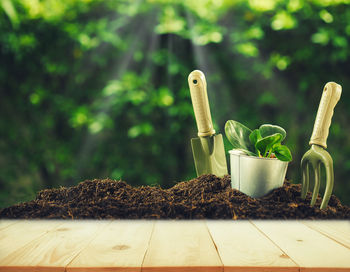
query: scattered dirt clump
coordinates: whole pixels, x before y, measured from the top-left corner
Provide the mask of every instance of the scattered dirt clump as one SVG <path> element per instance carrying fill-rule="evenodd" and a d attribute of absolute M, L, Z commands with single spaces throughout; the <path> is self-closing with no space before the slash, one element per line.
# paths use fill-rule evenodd
<path fill-rule="evenodd" d="M 190 181 L 180 182 L 171 188 L 165 189 L 149 186 L 133 187 L 124 182 L 107 179 L 101 180 L 97 179 L 84 181 L 75 186 L 67 188 L 49 189 L 39 191 L 35 200 L 19 204 L 0 210 L 0 218 L 27 218 L 94 219 L 221 219 L 350 219 L 350 207 L 343 206 L 336 196 L 332 195 L 327 208 L 323 210 L 318 209 L 322 199 L 318 197 L 315 207 L 310 207 L 311 193 L 308 193 L 306 200 L 300 199 L 301 185 L 290 184 L 287 180 L 282 187 L 274 190 L 264 197 L 256 199 L 250 197 L 237 190 L 231 188 L 230 176 L 219 178 L 213 175 L 203 175 Z"/>

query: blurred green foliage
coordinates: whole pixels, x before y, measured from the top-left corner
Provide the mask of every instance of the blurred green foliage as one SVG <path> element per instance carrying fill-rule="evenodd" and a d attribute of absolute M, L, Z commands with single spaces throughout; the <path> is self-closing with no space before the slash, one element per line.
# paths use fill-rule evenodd
<path fill-rule="evenodd" d="M 38 189 L 72 185 L 85 179 L 108 177 L 125 180 L 132 185 L 157 184 L 168 187 L 181 180 L 187 180 L 195 175 L 189 139 L 197 134 L 187 83 L 187 76 L 193 69 L 202 69 L 206 75 L 212 114 L 217 131 L 222 132 L 227 119 L 235 119 L 253 128 L 265 123 L 279 124 L 287 130 L 286 144 L 291 148 L 294 160 L 290 165 L 287 176 L 296 183 L 300 182 L 300 159 L 307 148 L 323 86 L 327 81 L 335 81 L 343 86 L 342 97 L 335 110 L 328 142 L 328 150 L 334 159 L 335 169 L 335 194 L 346 204 L 350 205 L 350 128 L 349 124 L 350 112 L 350 0 L 193 0 L 103 1 L 81 0 L 0 0 L 0 9 L 0 207 L 32 199 Z M 226 149 L 230 150 L 230 144 L 225 140 Z"/>

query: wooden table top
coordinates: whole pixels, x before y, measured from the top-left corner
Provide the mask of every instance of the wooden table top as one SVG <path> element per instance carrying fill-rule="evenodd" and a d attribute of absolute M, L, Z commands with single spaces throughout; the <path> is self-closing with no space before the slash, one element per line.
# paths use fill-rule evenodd
<path fill-rule="evenodd" d="M 0 220 L 0 271 L 129 271 L 173 272 L 178 271 L 194 272 L 231 271 L 332 271 L 350 271 L 350 221 L 164 221 L 128 220 L 102 221 L 34 220 Z"/>

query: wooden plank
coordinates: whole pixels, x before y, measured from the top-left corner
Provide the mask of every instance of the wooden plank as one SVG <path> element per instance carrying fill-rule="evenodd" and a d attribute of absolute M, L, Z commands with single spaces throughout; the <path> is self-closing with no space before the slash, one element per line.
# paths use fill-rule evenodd
<path fill-rule="evenodd" d="M 308 271 L 312 272 L 321 271 L 330 271 L 334 272 L 341 271 L 350 271 L 350 250 L 347 248 L 306 226 L 300 222 L 292 221 L 253 221 L 254 224 L 300 266 L 300 271 Z"/>
<path fill-rule="evenodd" d="M 1 230 L 0 231 L 0 271 L 4 264 L 4 260 L 7 256 L 11 254 L 25 245 L 43 235 L 62 224 L 62 222 L 53 220 L 30 221 L 22 220 L 16 220 L 16 222 Z"/>
<path fill-rule="evenodd" d="M 208 272 L 217 271 L 223 271 L 223 266 L 216 250 L 204 221 L 157 221 L 155 224 L 149 247 L 146 254 L 142 267 L 142 271 L 163 272 L 191 272 L 204 271 Z"/>
<path fill-rule="evenodd" d="M 347 221 L 344 220 L 340 221 L 303 221 L 304 224 L 313 229 L 316 230 L 330 238 L 345 246 L 350 249 L 350 221 Z"/>
<path fill-rule="evenodd" d="M 20 220 L 15 220 L 1 219 L 0 222 L 0 231 L 5 228 L 9 227 L 9 226 L 14 224 L 20 222 Z"/>
<path fill-rule="evenodd" d="M 57 228 L 53 230 L 25 245 L 2 260 L 0 268 L 0 271 L 61 271 L 65 271 L 65 268 L 80 251 L 85 248 L 90 241 L 97 235 L 97 231 L 100 231 L 102 227 L 104 227 L 111 222 L 109 221 L 68 221 Z"/>
<path fill-rule="evenodd" d="M 149 242 L 154 224 L 153 221 L 131 221 L 114 221 L 101 232 L 95 238 L 66 268 L 67 272 L 74 271 L 74 272 L 91 271 L 128 271 L 130 272 L 141 271 L 142 264 Z"/>
<path fill-rule="evenodd" d="M 225 272 L 238 271 L 293 271 L 298 272 L 299 268 L 297 264 L 292 261 L 287 254 L 286 254 L 274 244 L 253 225 L 248 221 L 208 221 L 207 225 L 220 256 L 223 264 Z"/>

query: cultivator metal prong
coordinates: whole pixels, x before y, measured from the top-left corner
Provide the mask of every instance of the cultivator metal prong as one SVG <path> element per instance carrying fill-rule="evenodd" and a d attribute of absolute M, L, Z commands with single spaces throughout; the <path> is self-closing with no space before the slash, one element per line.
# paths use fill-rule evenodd
<path fill-rule="evenodd" d="M 304 199 L 306 198 L 307 193 L 309 189 L 309 164 L 305 157 L 306 156 L 304 156 L 301 163 L 302 173 L 303 174 L 302 181 L 302 185 L 301 198 Z"/>
<path fill-rule="evenodd" d="M 320 184 L 320 171 L 321 173 L 320 166 L 320 162 L 317 162 L 313 164 L 312 165 L 314 172 L 315 181 L 314 182 L 314 187 L 311 202 L 311 206 L 314 206 L 316 202 L 317 197 L 319 192 Z"/>
<path fill-rule="evenodd" d="M 331 157 L 328 152 L 324 150 L 325 154 L 323 154 L 323 155 L 328 158 L 323 158 L 322 163 L 324 164 L 326 173 L 326 186 L 325 191 L 322 202 L 320 208 L 323 209 L 327 207 L 327 206 L 333 190 L 334 182 L 333 162 L 332 158 Z"/>
<path fill-rule="evenodd" d="M 320 208 L 323 209 L 327 207 L 333 188 L 334 181 L 333 166 L 333 161 L 331 157 L 327 151 L 321 147 L 316 145 L 312 145 L 310 150 L 303 156 L 301 163 L 302 173 L 303 173 L 301 198 L 305 200 L 310 184 L 309 176 L 310 164 L 314 172 L 314 178 L 315 176 L 312 198 L 310 203 L 312 207 L 315 205 L 319 191 L 320 186 L 321 172 L 321 165 L 323 164 L 326 171 L 326 187 L 322 202 Z"/>
<path fill-rule="evenodd" d="M 321 209 L 325 209 L 327 206 L 332 193 L 334 181 L 333 165 L 333 161 L 329 153 L 325 150 L 327 146 L 326 142 L 328 135 L 334 108 L 340 98 L 342 90 L 341 86 L 339 84 L 332 82 L 328 82 L 324 87 L 314 126 L 312 135 L 309 143 L 311 147 L 304 155 L 301 161 L 302 175 L 302 186 L 301 197 L 305 200 L 309 187 L 309 165 L 311 164 L 314 171 L 315 180 L 311 202 L 311 206 L 314 206 L 319 192 L 321 173 L 321 164 L 324 165 L 326 172 L 326 187 L 322 202 L 320 206 Z"/>

